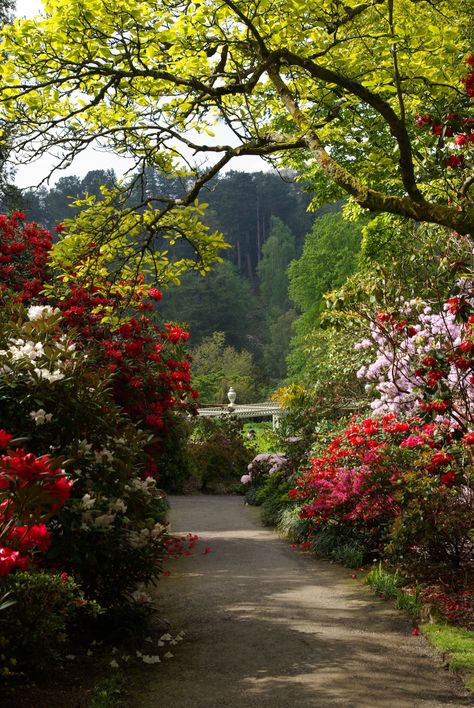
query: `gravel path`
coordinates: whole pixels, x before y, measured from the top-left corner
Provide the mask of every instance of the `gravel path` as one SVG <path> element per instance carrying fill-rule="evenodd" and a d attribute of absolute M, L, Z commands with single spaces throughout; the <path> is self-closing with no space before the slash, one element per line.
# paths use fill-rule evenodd
<path fill-rule="evenodd" d="M 147 669 L 145 680 L 133 687 L 131 705 L 135 708 L 294 708 L 337 706 L 419 708 L 474 705 L 458 681 L 447 673 L 432 655 L 423 637 L 411 636 L 412 626 L 386 603 L 374 597 L 350 577 L 351 571 L 315 560 L 290 548 L 270 530 L 261 526 L 256 509 L 244 505 L 241 498 L 226 496 L 172 497 L 172 531 L 183 533 L 194 531 L 201 539 L 193 556 L 169 564 L 172 575 L 163 579 L 157 592 L 162 615 L 169 619 L 174 630 L 186 632 L 185 641 L 173 648 L 174 657 Z M 207 555 L 202 551 L 207 545 L 212 549 Z"/>

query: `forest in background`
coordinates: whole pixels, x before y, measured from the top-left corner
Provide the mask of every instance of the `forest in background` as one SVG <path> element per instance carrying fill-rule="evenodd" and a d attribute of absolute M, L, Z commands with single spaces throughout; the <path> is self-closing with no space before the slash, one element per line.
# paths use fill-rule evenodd
<path fill-rule="evenodd" d="M 229 247 L 221 253 L 223 259 L 205 278 L 195 271 L 186 272 L 178 284 L 164 288 L 161 312 L 164 319 L 188 324 L 194 356 L 194 383 L 200 391 L 202 403 L 224 402 L 230 384 L 237 390 L 239 402 L 250 402 L 264 398 L 290 377 L 293 382 L 306 382 L 311 368 L 305 352 L 305 343 L 318 328 L 322 297 L 325 292 L 341 285 L 356 268 L 361 238 L 361 223 L 344 222 L 341 215 L 341 202 L 330 204 L 314 212 L 308 211 L 311 197 L 291 172 L 248 172 L 230 171 L 212 180 L 201 194 L 200 201 L 207 204 L 204 221 L 212 229 L 222 232 Z M 71 206 L 75 199 L 93 195 L 100 198 L 102 184 L 111 189 L 118 183 L 114 170 L 92 170 L 82 178 L 73 175 L 60 178 L 54 186 L 21 191 L 11 186 L 5 186 L 0 197 L 2 209 L 22 208 L 27 218 L 53 231 L 57 225 L 77 214 L 78 208 Z M 133 196 L 143 199 L 156 194 L 178 198 L 185 193 L 187 185 L 178 178 L 170 179 L 150 169 L 134 183 Z M 185 255 L 186 244 L 175 249 L 175 259 Z"/>

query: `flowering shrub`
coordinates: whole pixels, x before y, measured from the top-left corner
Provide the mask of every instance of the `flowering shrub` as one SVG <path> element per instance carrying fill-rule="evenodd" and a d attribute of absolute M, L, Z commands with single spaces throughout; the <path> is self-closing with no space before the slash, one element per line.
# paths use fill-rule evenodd
<path fill-rule="evenodd" d="M 64 470 L 60 469 L 61 460 L 52 460 L 46 456 L 38 457 L 17 447 L 15 450 L 8 449 L 5 454 L 0 455 L 0 577 L 8 575 L 15 569 L 26 570 L 35 554 L 46 552 L 51 544 L 51 534 L 44 523 L 65 503 L 69 496 L 72 483 L 64 476 Z M 0 429 L 0 447 L 4 448 L 15 442 L 12 435 Z"/>
<path fill-rule="evenodd" d="M 315 457 L 310 458 L 308 467 L 302 471 L 289 495 L 295 501 L 302 505 L 301 517 L 311 520 L 311 534 L 316 538 L 321 529 L 337 526 L 343 531 L 351 529 L 359 541 L 362 537 L 370 553 L 390 554 L 406 562 L 411 560 L 431 567 L 448 562 L 453 570 L 472 567 L 474 546 L 471 536 L 474 511 L 474 477 L 471 452 L 472 436 L 450 431 L 445 424 L 424 424 L 417 418 L 403 422 L 390 413 L 379 421 L 371 419 L 353 422 Z"/>
<path fill-rule="evenodd" d="M 284 454 L 280 453 L 262 453 L 255 456 L 252 461 L 247 467 L 248 473 L 242 476 L 241 479 L 242 484 L 248 484 L 253 483 L 262 475 L 266 474 L 271 475 L 278 472 L 282 472 L 289 469 L 289 465 L 288 460 Z"/>
<path fill-rule="evenodd" d="M 6 677 L 26 671 L 39 671 L 50 670 L 52 665 L 59 660 L 67 645 L 73 623 L 79 623 L 85 613 L 96 613 L 100 611 L 97 605 L 84 600 L 81 590 L 73 578 L 64 573 L 28 572 L 11 574 L 1 579 L 1 589 L 7 593 L 11 604 L 0 612 L 0 677 Z"/>
<path fill-rule="evenodd" d="M 147 446 L 148 460 L 147 473 L 161 479 L 162 486 L 177 492 L 176 480 L 171 477 L 177 471 L 172 457 L 180 454 L 179 437 L 174 434 L 173 427 L 179 426 L 179 413 L 195 413 L 197 393 L 191 386 L 189 357 L 185 349 L 189 334 L 175 324 L 160 325 L 154 312 L 154 302 L 159 301 L 161 294 L 157 288 L 148 288 L 141 284 L 133 287 L 125 282 L 117 284 L 105 283 L 87 287 L 75 281 L 71 288 L 68 281 L 58 302 L 66 326 L 74 329 L 78 348 L 93 355 L 97 369 L 110 379 L 114 400 L 128 417 L 154 436 Z M 171 451 L 168 438 L 173 440 Z"/>
<path fill-rule="evenodd" d="M 30 557 L 39 558 L 40 549 L 43 553 L 41 564 L 73 575 L 88 595 L 110 610 L 125 604 L 139 605 L 144 600 L 140 585 L 155 581 L 160 574 L 164 552 L 166 501 L 156 482 L 160 473 L 163 479 L 163 460 L 179 411 L 193 411 L 196 393 L 190 386 L 189 363 L 184 349 L 188 334 L 172 324 L 160 325 L 153 312 L 153 303 L 162 296 L 158 289 L 127 281 L 111 284 L 101 270 L 96 278 L 101 285 L 94 285 L 83 271 L 66 273 L 48 284 L 47 255 L 52 238 L 33 224 L 25 224 L 23 215 L 19 212 L 3 222 L 17 244 L 30 235 L 34 241 L 22 250 L 17 246 L 8 265 L 18 270 L 18 280 L 5 282 L 1 290 L 0 331 L 0 392 L 2 399 L 0 425 L 16 438 L 27 436 L 29 450 L 45 465 L 44 449 L 66 461 L 66 477 L 60 476 L 70 493 L 66 503 L 53 506 L 47 516 L 29 525 L 19 520 L 6 536 L 3 564 L 4 571 L 24 570 Z M 42 287 L 24 289 L 34 275 Z"/>
<path fill-rule="evenodd" d="M 360 342 L 358 347 L 373 350 L 377 358 L 368 366 L 363 366 L 357 374 L 372 383 L 379 395 L 370 405 L 376 414 L 383 414 L 389 411 L 423 415 L 440 419 L 451 420 L 467 430 L 468 425 L 474 421 L 474 300 L 471 282 L 459 282 L 454 295 L 438 310 L 426 302 L 415 300 L 406 301 L 400 298 L 398 308 L 390 312 L 379 312 L 370 325 L 370 337 Z"/>
<path fill-rule="evenodd" d="M 443 181 L 448 188 L 452 199 L 458 199 L 461 208 L 465 208 L 466 203 L 469 199 L 469 190 L 465 188 L 461 180 L 456 187 L 457 175 L 463 180 L 463 175 L 468 175 L 473 164 L 474 144 L 474 121 L 470 104 L 474 95 L 474 54 L 470 53 L 465 59 L 466 67 L 466 74 L 462 80 L 462 88 L 458 94 L 457 105 L 445 108 L 445 112 L 433 113 L 428 112 L 417 115 L 415 121 L 417 126 L 427 133 L 425 140 L 426 146 L 433 156 L 444 174 Z"/>
<path fill-rule="evenodd" d="M 14 299 L 20 301 L 28 301 L 40 294 L 47 275 L 47 263 L 52 244 L 51 234 L 34 223 L 24 223 L 25 216 L 23 212 L 16 211 L 9 217 L 0 214 L 0 292 L 11 288 L 14 293 Z"/>

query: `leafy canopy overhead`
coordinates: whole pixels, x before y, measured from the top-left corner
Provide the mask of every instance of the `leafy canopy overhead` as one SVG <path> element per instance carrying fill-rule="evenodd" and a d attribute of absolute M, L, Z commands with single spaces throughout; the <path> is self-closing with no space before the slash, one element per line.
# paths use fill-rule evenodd
<path fill-rule="evenodd" d="M 197 0 L 190 2 L 171 0 L 46 0 L 44 17 L 18 22 L 4 31 L 1 99 L 7 116 L 15 119 L 17 148 L 31 156 L 53 149 L 62 167 L 97 138 L 105 148 L 135 158 L 135 168 L 144 171 L 146 165 L 187 176 L 188 195 L 178 207 L 194 203 L 200 187 L 234 157 L 259 154 L 301 169 L 321 198 L 349 193 L 361 206 L 447 226 L 465 234 L 473 231 L 474 215 L 469 158 L 452 170 L 445 162 L 450 140 L 447 132 L 437 137 L 416 125 L 416 116 L 427 112 L 443 123 L 449 110 L 465 117 L 468 111 L 465 78 L 474 0 L 346 0 Z M 161 221 L 177 204 L 157 201 L 157 194 L 144 204 L 152 210 L 144 226 L 152 234 Z M 233 131 L 232 145 L 219 145 L 213 133 L 219 121 Z"/>

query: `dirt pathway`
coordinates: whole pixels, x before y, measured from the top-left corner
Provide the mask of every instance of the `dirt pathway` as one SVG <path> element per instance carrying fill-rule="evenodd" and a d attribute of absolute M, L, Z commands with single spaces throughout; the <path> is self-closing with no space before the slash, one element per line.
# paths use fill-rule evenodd
<path fill-rule="evenodd" d="M 174 657 L 148 669 L 146 682 L 134 687 L 131 705 L 135 708 L 296 708 L 336 706 L 419 708 L 474 705 L 458 682 L 439 666 L 422 637 L 412 636 L 410 623 L 351 579 L 350 571 L 300 555 L 259 523 L 257 510 L 244 506 L 242 499 L 235 497 L 172 497 L 172 527 L 174 532 L 197 532 L 201 540 L 195 556 L 170 563 L 171 577 L 163 578 L 158 594 L 162 614 L 170 620 L 174 629 L 186 631 L 186 640 L 173 648 Z M 204 546 L 210 546 L 211 552 L 203 553 Z"/>

